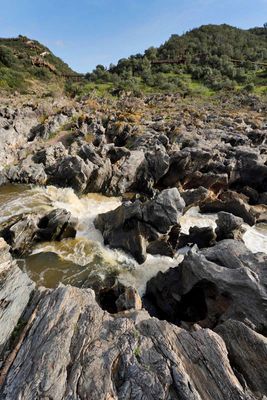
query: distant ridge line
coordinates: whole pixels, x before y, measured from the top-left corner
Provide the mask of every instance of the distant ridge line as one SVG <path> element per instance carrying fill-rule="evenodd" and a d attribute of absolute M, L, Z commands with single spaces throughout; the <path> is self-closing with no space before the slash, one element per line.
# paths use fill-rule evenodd
<path fill-rule="evenodd" d="M 153 65 L 160 64 L 185 64 L 187 60 L 186 58 L 182 58 L 180 59 L 173 59 L 155 60 L 151 61 L 151 64 L 155 64 Z M 241 63 L 248 62 L 259 65 L 267 66 L 267 62 L 262 62 L 247 60 L 230 59 L 228 60 L 234 63 Z M 200 56 L 201 58 L 201 55 Z"/>

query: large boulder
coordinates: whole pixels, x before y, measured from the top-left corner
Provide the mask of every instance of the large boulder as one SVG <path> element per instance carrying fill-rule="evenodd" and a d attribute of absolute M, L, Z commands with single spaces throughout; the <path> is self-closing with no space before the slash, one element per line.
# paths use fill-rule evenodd
<path fill-rule="evenodd" d="M 97 229 L 98 229 L 102 232 L 104 239 L 104 243 L 113 248 L 120 248 L 133 255 L 140 264 L 144 262 L 146 258 L 146 228 L 142 223 L 142 207 L 140 202 L 137 201 L 133 203 L 128 202 L 123 204 L 113 211 L 108 212 L 104 214 L 99 214 L 94 223 Z"/>
<path fill-rule="evenodd" d="M 178 152 L 172 153 L 169 161 L 170 166 L 167 172 L 160 181 L 165 186 L 173 186 L 180 182 L 184 182 L 185 178 L 191 176 L 195 172 L 201 170 L 202 167 L 206 166 L 209 161 L 211 160 L 212 156 L 211 152 L 204 150 L 196 148 L 186 148 Z"/>
<path fill-rule="evenodd" d="M 244 156 L 239 158 L 237 165 L 237 169 L 239 176 L 239 183 L 245 186 L 247 185 L 254 188 L 260 192 L 264 192 L 267 191 L 267 166 L 261 161 L 252 157 L 248 157 L 246 153 Z"/>
<path fill-rule="evenodd" d="M 148 174 L 150 174 L 156 184 L 160 179 L 161 177 L 165 175 L 168 170 L 169 166 L 169 156 L 166 151 L 164 147 L 159 147 L 151 151 L 146 153 L 146 157 L 148 168 Z"/>
<path fill-rule="evenodd" d="M 36 163 L 40 164 L 41 163 L 43 164 L 45 168 L 48 168 L 56 164 L 61 159 L 67 156 L 67 151 L 63 144 L 59 142 L 38 151 L 34 154 L 33 159 Z"/>
<path fill-rule="evenodd" d="M 0 140 L 1 144 L 0 153 L 0 164 L 2 167 L 8 165 L 15 164 L 18 160 L 18 153 L 21 147 L 25 146 L 27 143 L 31 128 L 32 128 L 38 124 L 38 115 L 36 111 L 31 107 L 26 105 L 18 109 L 13 108 L 0 106 Z"/>
<path fill-rule="evenodd" d="M 145 203 L 143 207 L 143 220 L 148 224 L 155 228 L 159 232 L 163 234 L 167 233 L 170 229 L 170 228 L 178 223 L 178 218 L 182 215 L 185 205 L 184 201 L 181 196 L 177 188 L 173 188 L 164 190 L 157 195 L 154 199 Z"/>
<path fill-rule="evenodd" d="M 38 139 L 48 140 L 52 134 L 54 134 L 67 123 L 70 119 L 67 115 L 60 113 L 56 114 L 48 117 L 46 121 L 44 123 L 40 123 L 33 127 L 30 131 L 29 138 L 28 136 L 29 141 L 32 141 Z"/>
<path fill-rule="evenodd" d="M 98 215 L 95 221 L 95 227 L 102 232 L 105 243 L 114 248 L 121 248 L 130 253 L 136 258 L 139 263 L 143 263 L 146 258 L 146 250 L 148 242 L 156 240 L 162 235 L 168 233 L 172 227 L 178 223 L 179 218 L 183 212 L 184 202 L 176 188 L 164 190 L 153 199 L 143 203 L 137 200 L 133 203 L 129 202 L 124 203 L 116 209 L 107 213 Z"/>
<path fill-rule="evenodd" d="M 41 218 L 38 223 L 38 231 L 36 235 L 36 241 L 59 241 L 65 238 L 73 238 L 76 236 L 76 232 L 78 223 L 78 219 L 72 217 L 71 213 L 63 209 L 55 209 L 48 214 Z"/>

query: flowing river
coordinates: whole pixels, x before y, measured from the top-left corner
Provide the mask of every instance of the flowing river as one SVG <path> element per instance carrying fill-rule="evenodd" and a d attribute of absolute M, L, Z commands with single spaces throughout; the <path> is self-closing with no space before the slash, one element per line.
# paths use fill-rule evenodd
<path fill-rule="evenodd" d="M 140 294 L 144 293 L 146 282 L 160 271 L 165 271 L 172 267 L 177 266 L 183 259 L 183 250 L 173 258 L 148 255 L 146 262 L 141 266 L 129 255 L 120 250 L 114 250 L 104 246 L 102 235 L 94 226 L 93 221 L 97 215 L 117 208 L 121 203 L 120 198 L 111 198 L 96 194 L 90 194 L 79 197 L 69 188 L 62 189 L 51 186 L 45 188 L 41 187 L 32 187 L 21 185 L 7 185 L 0 188 L 0 224 L 16 215 L 41 212 L 63 207 L 79 220 L 77 234 L 75 239 L 65 239 L 60 242 L 49 242 L 36 245 L 30 255 L 18 261 L 21 268 L 39 285 L 50 287 L 56 287 L 60 282 L 86 288 L 90 280 L 97 276 L 103 278 L 109 274 L 116 275 L 122 283 L 136 287 Z M 246 232 L 243 238 L 247 247 L 254 252 L 261 251 L 267 253 L 267 224 L 262 224 L 254 227 L 245 226 Z M 198 208 L 193 207 L 181 219 L 182 231 L 186 234 L 191 226 L 215 226 L 216 215 L 202 215 L 198 212 Z"/>

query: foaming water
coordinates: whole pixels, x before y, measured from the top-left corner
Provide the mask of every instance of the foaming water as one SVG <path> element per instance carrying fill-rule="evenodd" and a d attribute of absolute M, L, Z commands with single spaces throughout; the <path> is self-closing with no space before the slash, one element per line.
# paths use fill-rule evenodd
<path fill-rule="evenodd" d="M 216 226 L 215 220 L 217 219 L 217 215 L 215 214 L 201 214 L 199 211 L 199 207 L 192 207 L 181 217 L 180 221 L 182 234 L 183 233 L 188 234 L 189 232 L 190 227 L 196 226 L 200 228 L 205 227 L 212 226 L 215 230 Z"/>
<path fill-rule="evenodd" d="M 75 239 L 65 239 L 60 242 L 48 242 L 39 244 L 34 247 L 31 255 L 19 261 L 20 265 L 38 285 L 49 287 L 55 287 L 61 282 L 78 286 L 86 286 L 91 277 L 97 275 L 103 278 L 108 274 L 116 274 L 124 284 L 136 287 L 142 294 L 145 290 L 146 282 L 159 271 L 163 272 L 176 265 L 182 260 L 181 256 L 174 258 L 148 255 L 146 262 L 141 266 L 129 255 L 118 249 L 111 249 L 104 245 L 101 232 L 96 229 L 93 222 L 97 215 L 117 208 L 121 203 L 121 198 L 107 197 L 97 194 L 90 194 L 78 197 L 71 188 L 58 188 L 51 186 L 45 188 L 24 186 L 12 186 L 0 189 L 0 224 L 12 217 L 27 213 L 48 211 L 58 208 L 64 208 L 78 219 L 77 235 Z"/>
<path fill-rule="evenodd" d="M 43 211 L 50 210 L 52 206 L 49 195 L 45 190 L 41 190 L 38 188 L 31 188 L 25 185 L 8 185 L 0 188 L 0 224 L 8 220 L 13 217 L 34 212 L 38 213 Z"/>
<path fill-rule="evenodd" d="M 8 185 L 10 186 L 0 188 L 0 224 L 15 216 L 28 213 L 49 211 L 58 208 L 64 208 L 79 220 L 76 239 L 65 239 L 60 242 L 47 242 L 36 245 L 31 255 L 19 261 L 21 266 L 39 286 L 54 287 L 60 282 L 86 288 L 92 277 L 98 276 L 103 278 L 108 274 L 116 274 L 122 283 L 136 287 L 142 295 L 145 290 L 146 282 L 160 271 L 164 272 L 170 268 L 177 266 L 183 259 L 183 254 L 177 254 L 173 259 L 168 257 L 148 255 L 146 262 L 140 265 L 129 255 L 118 249 L 114 250 L 104 246 L 101 232 L 96 229 L 93 222 L 97 215 L 117 208 L 121 203 L 121 198 L 107 197 L 97 194 L 90 194 L 78 197 L 71 188 L 62 189 L 51 186 L 45 188 L 24 186 Z M 244 237 L 245 244 L 253 252 L 263 251 L 267 253 L 267 224 L 262 224 L 256 227 L 245 226 L 246 230 Z M 216 214 L 201 214 L 196 206 L 187 211 L 180 221 L 183 233 L 188 233 L 190 226 L 196 226 L 202 227 L 209 226 L 215 227 Z"/>
<path fill-rule="evenodd" d="M 247 227 L 247 229 L 243 237 L 244 242 L 249 249 L 254 253 L 261 252 L 267 253 L 267 225 L 265 222 L 254 227 Z"/>

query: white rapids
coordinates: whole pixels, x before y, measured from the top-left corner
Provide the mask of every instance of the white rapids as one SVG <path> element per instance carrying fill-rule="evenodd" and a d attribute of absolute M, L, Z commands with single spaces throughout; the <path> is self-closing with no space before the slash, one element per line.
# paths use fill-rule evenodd
<path fill-rule="evenodd" d="M 118 275 L 120 281 L 127 285 L 131 285 L 137 288 L 140 294 L 144 293 L 147 281 L 161 271 L 163 272 L 178 265 L 183 259 L 183 255 L 178 253 L 173 259 L 168 257 L 148 255 L 147 259 L 143 265 L 139 265 L 132 257 L 121 250 L 113 250 L 104 245 L 102 235 L 95 227 L 93 221 L 97 215 L 117 208 L 122 203 L 120 198 L 111 198 L 96 194 L 90 194 L 78 197 L 71 188 L 62 189 L 51 186 L 44 188 L 38 187 L 32 188 L 14 185 L 7 188 L 0 188 L 0 223 L 16 215 L 25 214 L 32 212 L 47 211 L 57 208 L 63 208 L 70 212 L 73 216 L 78 218 L 78 227 L 76 239 L 65 239 L 60 242 L 50 242 L 37 245 L 34 249 L 31 256 L 22 261 L 22 264 L 32 278 L 39 284 L 50 286 L 56 285 L 61 281 L 65 283 L 80 284 L 94 273 L 104 277 L 106 272 L 113 271 Z M 252 227 L 245 226 L 246 230 L 244 237 L 245 244 L 253 252 L 261 251 L 267 253 L 267 226 L 263 224 L 257 227 Z M 216 214 L 200 214 L 197 207 L 191 207 L 180 220 L 182 232 L 187 233 L 191 226 L 215 226 Z M 58 265 L 54 259 L 49 261 L 48 253 L 57 254 L 65 263 Z M 44 266 L 39 264 L 43 253 L 44 257 Z M 34 257 L 38 257 L 37 261 L 33 262 Z"/>

